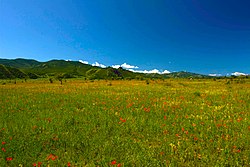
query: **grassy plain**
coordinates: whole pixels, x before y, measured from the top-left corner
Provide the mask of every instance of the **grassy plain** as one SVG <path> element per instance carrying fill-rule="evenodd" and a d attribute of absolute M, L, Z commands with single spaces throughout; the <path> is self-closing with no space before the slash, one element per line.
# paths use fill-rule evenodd
<path fill-rule="evenodd" d="M 30 80 L 26 82 L 0 84 L 0 166 L 101 166 L 223 166 L 250 166 L 250 80 L 231 81 L 227 80 L 188 80 L 174 79 L 162 81 L 150 81 L 148 85 L 143 81 L 97 81 L 69 80 L 61 86 L 59 82 L 50 83 L 46 80 Z"/>

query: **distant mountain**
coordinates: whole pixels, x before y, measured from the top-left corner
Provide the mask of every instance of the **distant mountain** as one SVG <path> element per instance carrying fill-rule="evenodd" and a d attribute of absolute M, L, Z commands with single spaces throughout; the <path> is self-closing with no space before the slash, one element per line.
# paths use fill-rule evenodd
<path fill-rule="evenodd" d="M 157 78 L 161 79 L 166 78 L 208 78 L 209 76 L 198 74 L 187 72 L 175 72 L 167 74 L 151 74 L 137 73 L 121 68 L 116 69 L 111 67 L 102 68 L 81 63 L 77 61 L 53 60 L 45 62 L 40 62 L 35 60 L 27 59 L 22 59 L 0 59 L 0 79 L 15 78 L 32 78 L 34 79 L 40 77 L 53 77 L 60 76 L 65 78 L 84 77 L 88 79 L 134 79 L 153 78 Z"/>
<path fill-rule="evenodd" d="M 27 71 L 35 73 L 42 76 L 45 75 L 54 76 L 52 75 L 63 74 L 70 74 L 76 76 L 85 76 L 85 73 L 89 70 L 93 68 L 91 65 L 83 64 L 79 62 L 75 61 L 54 60 L 49 61 L 47 62 L 43 62 L 31 68 L 22 70 Z"/>
<path fill-rule="evenodd" d="M 205 75 L 199 74 L 188 72 L 181 71 L 179 72 L 174 72 L 166 74 L 163 74 L 165 78 L 213 78 L 213 77 Z"/>
<path fill-rule="evenodd" d="M 40 64 L 42 62 L 39 62 L 35 60 L 29 59 L 25 59 L 20 58 L 16 59 L 0 59 L 0 64 L 4 64 L 3 65 L 12 67 L 17 68 L 23 69 L 30 68 L 34 67 Z"/>

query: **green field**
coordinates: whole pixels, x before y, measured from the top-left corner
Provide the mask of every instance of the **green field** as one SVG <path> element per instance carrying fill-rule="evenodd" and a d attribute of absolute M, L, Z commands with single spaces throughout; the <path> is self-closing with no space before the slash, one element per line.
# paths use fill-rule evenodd
<path fill-rule="evenodd" d="M 0 81 L 0 140 L 1 144 L 0 157 L 0 166 L 24 166 L 108 166 L 228 166 L 250 166 L 250 80 L 245 79 L 225 80 L 196 80 L 171 79 L 167 80 L 149 81 L 149 85 L 144 81 L 97 81 L 69 80 L 61 85 L 58 81 L 51 84 L 46 80 L 29 80 L 25 82 L 18 80 L 16 84 L 3 81 Z"/>

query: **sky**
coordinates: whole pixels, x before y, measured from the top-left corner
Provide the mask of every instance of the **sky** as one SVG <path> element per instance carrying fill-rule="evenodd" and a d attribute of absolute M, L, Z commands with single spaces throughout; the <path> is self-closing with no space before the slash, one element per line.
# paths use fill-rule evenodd
<path fill-rule="evenodd" d="M 21 58 L 35 59 L 39 61 L 47 61 L 53 59 L 60 59 L 78 61 L 104 67 L 109 66 L 126 68 L 133 71 L 167 73 L 167 72 L 186 71 L 203 74 L 220 75 L 230 75 L 236 72 L 250 75 L 250 0 L 244 0 L 125 0 L 0 0 L 0 58 L 6 58 L 10 59 Z"/>

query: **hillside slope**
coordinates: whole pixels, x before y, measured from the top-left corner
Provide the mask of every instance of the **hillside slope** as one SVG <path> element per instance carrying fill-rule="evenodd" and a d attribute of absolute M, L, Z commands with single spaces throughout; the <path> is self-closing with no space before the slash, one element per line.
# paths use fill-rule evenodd
<path fill-rule="evenodd" d="M 18 78 L 22 79 L 24 78 L 28 78 L 28 75 L 20 70 L 16 68 L 7 66 L 0 64 L 0 79 L 11 79 Z"/>
<path fill-rule="evenodd" d="M 187 72 L 175 72 L 167 74 L 150 74 L 138 73 L 134 72 L 121 68 L 116 69 L 111 67 L 102 68 L 81 63 L 77 61 L 53 60 L 45 62 L 40 62 L 35 60 L 27 59 L 22 59 L 0 59 L 0 64 L 2 64 L 0 67 L 1 72 L 0 73 L 0 78 L 4 79 L 5 78 L 23 78 L 30 77 L 28 78 L 49 77 L 55 77 L 59 75 L 65 78 L 84 77 L 88 79 L 132 79 L 153 78 L 157 78 L 161 79 L 166 78 L 210 78 L 209 76 L 198 74 Z"/>

